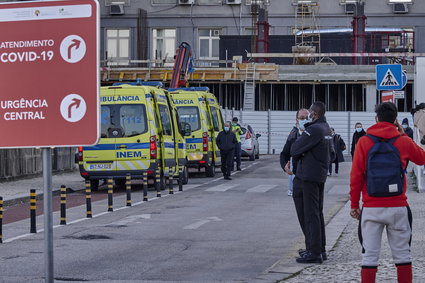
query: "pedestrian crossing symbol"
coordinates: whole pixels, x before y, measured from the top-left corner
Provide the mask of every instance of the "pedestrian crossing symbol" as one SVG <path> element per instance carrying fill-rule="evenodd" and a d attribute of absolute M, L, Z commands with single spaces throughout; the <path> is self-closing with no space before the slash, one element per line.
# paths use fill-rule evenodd
<path fill-rule="evenodd" d="M 400 85 L 396 79 L 394 78 L 394 74 L 392 73 L 390 69 L 388 69 L 385 76 L 384 77 L 380 84 L 381 87 L 386 86 L 400 86 Z"/>
<path fill-rule="evenodd" d="M 399 64 L 389 64 L 385 65 L 376 65 L 376 86 L 377 90 L 399 90 L 403 88 L 402 81 L 402 66 Z"/>

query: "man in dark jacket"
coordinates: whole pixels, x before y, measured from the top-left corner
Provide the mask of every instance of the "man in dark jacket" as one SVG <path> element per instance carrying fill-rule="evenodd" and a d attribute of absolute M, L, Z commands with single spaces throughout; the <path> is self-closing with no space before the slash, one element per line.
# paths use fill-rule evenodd
<path fill-rule="evenodd" d="M 230 123 L 226 122 L 224 125 L 224 130 L 219 133 L 216 139 L 217 146 L 220 150 L 221 158 L 221 170 L 226 180 L 231 180 L 230 176 L 231 174 L 231 170 L 233 166 L 233 162 L 235 147 L 237 143 L 236 137 L 234 133 L 230 129 Z"/>
<path fill-rule="evenodd" d="M 404 131 L 408 137 L 410 137 L 413 141 L 413 130 L 409 127 L 409 123 L 407 118 L 404 118 L 402 121 L 402 126 L 404 130 Z"/>
<path fill-rule="evenodd" d="M 280 155 L 280 164 L 283 171 L 289 175 L 288 180 L 288 195 L 292 197 L 293 189 L 293 180 L 295 176 L 296 170 L 296 160 L 291 160 L 291 156 L 290 151 L 292 145 L 295 141 L 301 134 L 305 128 L 304 126 L 307 121 L 308 111 L 307 109 L 301 108 L 296 113 L 296 124 L 291 131 L 288 136 L 286 142 Z"/>
<path fill-rule="evenodd" d="M 306 124 L 306 128 L 302 135 L 294 142 L 291 148 L 291 155 L 295 158 L 299 159 L 297 166 L 297 173 L 294 182 L 294 199 L 298 204 L 295 209 L 302 209 L 304 214 L 306 252 L 301 252 L 297 262 L 302 263 L 322 263 L 326 258 L 325 241 L 325 227 L 323 215 L 323 207 L 324 187 L 330 162 L 335 156 L 330 129 L 325 117 L 325 105 L 321 102 L 314 102 L 309 110 L 309 119 L 311 122 Z"/>
<path fill-rule="evenodd" d="M 352 157 L 354 157 L 355 148 L 357 143 L 360 138 L 366 134 L 366 133 L 363 128 L 361 123 L 359 122 L 358 121 L 355 125 L 355 131 L 353 134 L 351 146 L 351 150 L 350 152 Z"/>

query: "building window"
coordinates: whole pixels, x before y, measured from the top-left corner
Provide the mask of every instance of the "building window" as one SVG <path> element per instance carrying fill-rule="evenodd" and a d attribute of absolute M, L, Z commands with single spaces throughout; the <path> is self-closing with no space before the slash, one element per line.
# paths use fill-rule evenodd
<path fill-rule="evenodd" d="M 157 60 L 161 60 L 165 62 L 164 66 L 173 66 L 173 60 L 176 50 L 176 29 L 153 29 L 153 59 Z"/>
<path fill-rule="evenodd" d="M 107 52 L 106 57 L 109 62 L 107 63 L 114 65 L 128 65 L 129 61 L 130 31 L 129 29 L 107 29 L 106 33 L 107 37 Z"/>
<path fill-rule="evenodd" d="M 221 31 L 222 30 L 216 29 L 199 29 L 199 59 L 202 60 L 218 60 L 219 58 L 219 42 Z M 206 62 L 202 65 L 206 64 L 211 66 L 211 64 Z"/>

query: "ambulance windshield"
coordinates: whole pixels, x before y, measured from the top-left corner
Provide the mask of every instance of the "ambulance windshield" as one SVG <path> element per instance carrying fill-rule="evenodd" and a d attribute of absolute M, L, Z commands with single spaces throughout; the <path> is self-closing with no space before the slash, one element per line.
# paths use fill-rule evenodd
<path fill-rule="evenodd" d="M 178 106 L 177 109 L 179 115 L 180 121 L 181 122 L 189 123 L 191 127 L 192 132 L 200 129 L 200 120 L 198 107 L 194 106 Z"/>

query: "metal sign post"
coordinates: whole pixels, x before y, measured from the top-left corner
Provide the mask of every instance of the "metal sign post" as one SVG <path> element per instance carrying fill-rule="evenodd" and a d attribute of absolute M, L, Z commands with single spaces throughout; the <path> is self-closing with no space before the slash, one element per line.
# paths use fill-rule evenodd
<path fill-rule="evenodd" d="M 52 195 L 52 165 L 51 148 L 42 148 L 43 174 L 43 188 L 44 210 L 44 216 L 45 248 L 44 252 L 45 260 L 45 282 L 52 283 L 54 282 L 53 245 L 53 238 Z"/>

